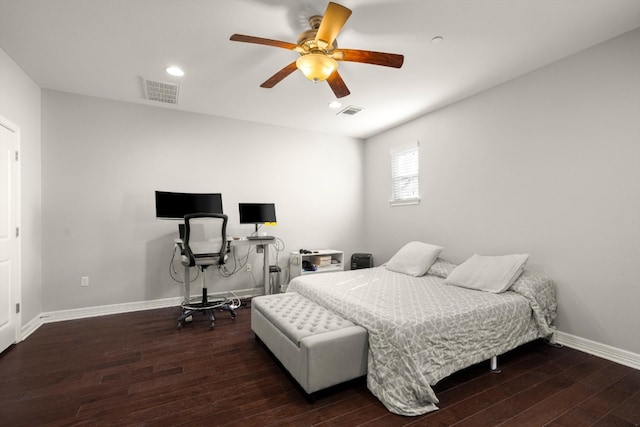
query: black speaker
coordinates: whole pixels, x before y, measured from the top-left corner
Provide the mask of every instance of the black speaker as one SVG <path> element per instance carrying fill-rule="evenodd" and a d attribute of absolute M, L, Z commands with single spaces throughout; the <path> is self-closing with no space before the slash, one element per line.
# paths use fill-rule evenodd
<path fill-rule="evenodd" d="M 372 254 L 364 253 L 354 253 L 351 258 L 351 270 L 355 270 L 360 269 L 369 268 L 373 267 L 373 261 Z"/>

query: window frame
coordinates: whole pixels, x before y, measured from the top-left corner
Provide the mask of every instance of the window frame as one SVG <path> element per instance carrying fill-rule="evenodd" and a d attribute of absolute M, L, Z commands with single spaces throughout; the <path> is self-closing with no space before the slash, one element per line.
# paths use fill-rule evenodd
<path fill-rule="evenodd" d="M 419 204 L 421 200 L 419 190 L 420 190 L 419 179 L 420 163 L 419 140 L 412 144 L 392 148 L 389 153 L 391 162 L 390 166 L 391 168 L 391 193 L 390 206 L 402 206 Z M 415 169 L 415 172 L 410 171 L 406 172 L 400 176 L 397 175 L 397 167 L 394 167 L 400 156 L 407 154 L 415 154 L 415 164 L 408 165 L 410 169 Z M 408 179 L 412 181 L 411 185 L 415 185 L 414 196 L 401 198 L 397 192 L 398 187 L 395 182 L 399 179 Z"/>

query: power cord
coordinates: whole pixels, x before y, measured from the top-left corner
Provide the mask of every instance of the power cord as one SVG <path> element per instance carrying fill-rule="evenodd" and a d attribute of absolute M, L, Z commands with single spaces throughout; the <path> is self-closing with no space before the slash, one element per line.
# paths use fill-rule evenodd
<path fill-rule="evenodd" d="M 179 247 L 177 244 L 174 244 L 174 247 L 171 259 L 169 265 L 169 274 L 172 279 L 179 284 L 183 284 L 184 280 L 181 274 L 177 270 L 175 265 L 176 251 Z M 198 279 L 200 273 L 199 269 L 196 269 L 196 275 L 190 280 L 190 284 L 191 283 Z"/>
<path fill-rule="evenodd" d="M 245 268 L 248 262 L 249 257 L 251 250 L 251 246 L 248 246 L 247 253 L 243 258 L 238 259 L 236 253 L 236 247 L 233 247 L 231 252 L 232 254 L 231 258 L 233 258 L 234 268 L 230 271 L 226 264 L 219 266 L 219 271 L 222 277 L 229 277 L 234 274 L 235 274 Z"/>
<path fill-rule="evenodd" d="M 229 291 L 235 299 L 235 301 L 231 298 L 227 298 L 227 304 L 230 308 L 234 310 L 240 308 L 242 304 L 241 300 L 233 291 Z M 230 302 L 231 304 L 228 303 Z"/>

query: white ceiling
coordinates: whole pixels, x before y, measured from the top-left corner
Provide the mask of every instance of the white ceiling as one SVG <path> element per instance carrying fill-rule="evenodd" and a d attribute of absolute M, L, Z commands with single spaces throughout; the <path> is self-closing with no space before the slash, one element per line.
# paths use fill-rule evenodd
<path fill-rule="evenodd" d="M 640 27 L 640 0 L 337 0 L 354 12 L 337 39 L 340 47 L 404 54 L 406 62 L 398 69 L 341 61 L 339 70 L 351 93 L 341 103 L 365 108 L 355 116 L 340 116 L 326 105 L 335 98 L 326 82 L 313 84 L 296 71 L 272 89 L 259 88 L 260 84 L 299 55 L 285 49 L 229 41 L 230 34 L 237 33 L 281 40 L 295 43 L 300 33 L 308 28 L 307 17 L 325 12 L 326 0 L 0 0 L 0 45 L 40 87 L 48 89 L 316 131 L 365 138 L 594 45 Z M 180 84 L 179 103 L 174 106 L 144 99 L 140 77 Z M 181 78 L 169 77 L 163 70 L 170 65 L 180 65 L 187 74 Z M 430 43 L 435 36 L 445 37 L 441 44 Z"/>

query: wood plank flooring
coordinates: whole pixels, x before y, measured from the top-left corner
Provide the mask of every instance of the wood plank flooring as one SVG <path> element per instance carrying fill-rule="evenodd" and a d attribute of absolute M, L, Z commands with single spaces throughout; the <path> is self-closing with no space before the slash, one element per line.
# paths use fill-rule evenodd
<path fill-rule="evenodd" d="M 179 308 L 162 309 L 46 324 L 24 341 L 11 347 L 0 356 L 0 426 L 56 426 L 131 425 L 293 426 L 640 426 L 640 371 L 620 365 L 567 348 L 554 348 L 541 341 L 531 343 L 500 357 L 501 374 L 489 373 L 487 362 L 456 373 L 434 387 L 440 402 L 440 410 L 418 417 L 405 417 L 392 414 L 367 390 L 365 381 L 361 379 L 331 389 L 311 403 L 256 338 L 250 329 L 250 309 L 242 307 L 233 321 L 227 312 L 216 314 L 216 330 L 210 331 L 205 316 L 200 316 L 179 331 L 174 327 Z"/>

